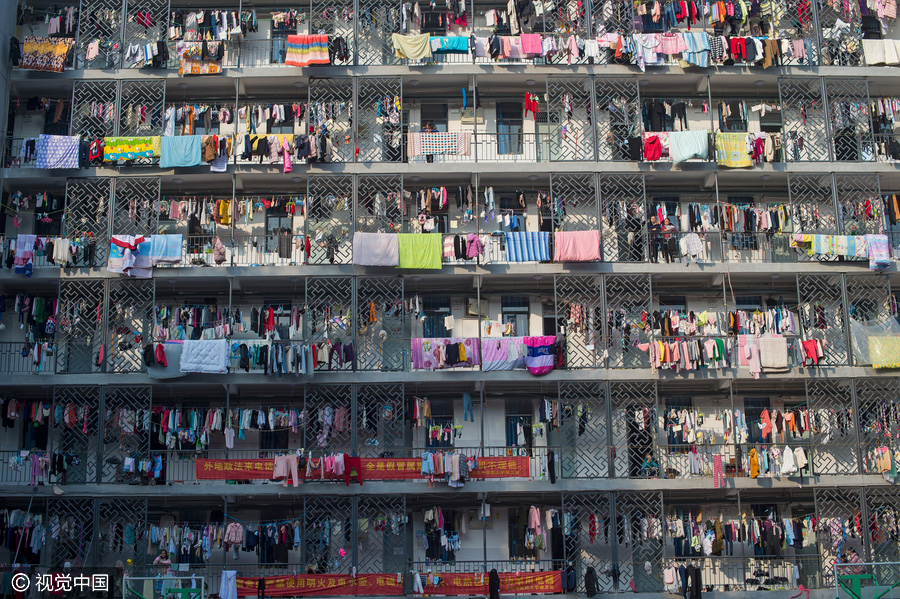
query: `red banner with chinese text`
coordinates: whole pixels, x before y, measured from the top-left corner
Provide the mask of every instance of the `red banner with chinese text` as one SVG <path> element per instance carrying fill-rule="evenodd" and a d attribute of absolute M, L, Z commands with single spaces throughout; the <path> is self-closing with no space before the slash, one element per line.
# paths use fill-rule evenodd
<path fill-rule="evenodd" d="M 561 571 L 523 573 L 500 573 L 500 594 L 553 594 L 562 592 L 561 577 Z M 485 595 L 489 593 L 488 582 L 489 574 L 464 573 L 454 574 L 440 574 L 441 582 L 439 586 L 425 586 L 425 595 Z"/>
<path fill-rule="evenodd" d="M 271 479 L 274 466 L 274 459 L 196 459 L 196 478 L 202 480 L 244 480 L 248 479 L 267 480 Z M 362 458 L 362 480 L 411 480 L 427 478 L 421 474 L 421 458 Z M 486 457 L 478 458 L 478 468 L 470 471 L 470 478 L 475 479 L 510 478 L 529 478 L 529 458 L 525 456 L 509 456 L 507 457 Z M 322 479 L 320 471 L 315 471 L 308 477 L 302 468 L 299 479 Z M 325 480 L 343 480 L 343 475 L 325 473 Z"/>
<path fill-rule="evenodd" d="M 403 594 L 403 583 L 397 581 L 397 576 L 389 574 L 359 574 L 356 578 L 346 575 L 317 574 L 293 576 L 289 575 L 265 577 L 266 584 L 265 593 L 266 597 L 326 596 L 347 595 L 352 596 L 377 595 L 386 596 L 398 596 Z M 258 578 L 252 577 L 237 577 L 237 597 L 257 596 Z"/>
<path fill-rule="evenodd" d="M 211 480 L 235 480 L 258 479 L 267 480 L 272 478 L 274 459 L 196 459 L 196 478 Z"/>

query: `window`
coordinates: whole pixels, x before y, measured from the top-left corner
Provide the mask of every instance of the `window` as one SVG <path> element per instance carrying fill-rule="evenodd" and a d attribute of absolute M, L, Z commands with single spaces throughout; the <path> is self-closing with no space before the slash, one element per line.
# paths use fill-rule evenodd
<path fill-rule="evenodd" d="M 749 442 L 766 442 L 769 440 L 763 440 L 761 430 L 758 425 L 763 411 L 770 409 L 770 399 L 767 397 L 748 397 L 744 399 L 744 413 L 749 435 Z"/>
<path fill-rule="evenodd" d="M 666 442 L 670 446 L 670 450 L 679 453 L 685 453 L 689 451 L 689 447 L 676 447 L 689 442 L 684 437 L 682 427 L 676 426 L 677 422 L 677 418 L 673 421 L 671 415 L 673 411 L 676 413 L 686 409 L 689 410 L 693 407 L 691 398 L 682 396 L 671 396 L 666 398 L 665 403 L 665 413 L 664 417 L 666 438 Z"/>
<path fill-rule="evenodd" d="M 659 218 L 659 224 L 663 224 L 665 218 L 669 219 L 671 224 L 675 225 L 677 231 L 680 221 L 674 216 L 678 213 L 679 207 L 679 197 L 655 197 L 652 210 L 648 216 L 648 223 L 650 216 L 659 216 L 660 209 L 662 209 L 662 218 Z"/>
<path fill-rule="evenodd" d="M 529 302 L 527 297 L 509 296 L 503 296 L 501 300 L 502 316 L 503 323 L 512 323 L 512 328 L 511 335 L 516 336 L 521 336 L 529 334 Z"/>
<path fill-rule="evenodd" d="M 722 131 L 729 132 L 746 132 L 748 129 L 748 124 L 744 116 L 746 108 L 743 102 L 739 101 L 729 101 L 719 104 L 719 112 L 720 124 Z"/>
<path fill-rule="evenodd" d="M 738 310 L 755 311 L 761 309 L 762 301 L 760 296 L 738 296 L 736 299 L 736 306 Z"/>
<path fill-rule="evenodd" d="M 497 116 L 498 154 L 522 154 L 523 112 L 523 108 L 522 103 L 508 102 L 501 102 L 497 104 Z"/>
<path fill-rule="evenodd" d="M 435 129 L 440 132 L 447 132 L 448 128 L 448 109 L 446 104 L 422 104 L 420 110 L 421 117 L 420 120 L 422 129 L 427 122 L 431 121 L 435 124 Z"/>
<path fill-rule="evenodd" d="M 290 235 L 292 233 L 293 217 L 287 214 L 284 209 L 274 210 L 276 209 L 268 209 L 266 216 L 266 252 L 278 252 L 280 236 L 286 232 Z"/>
<path fill-rule="evenodd" d="M 782 131 L 782 114 L 781 110 L 767 110 L 765 115 L 760 115 L 759 119 L 760 125 L 761 132 L 778 133 Z"/>
<path fill-rule="evenodd" d="M 447 336 L 448 332 L 444 324 L 444 318 L 450 314 L 450 301 L 449 297 L 427 297 L 423 299 L 423 311 L 425 318 L 423 325 L 423 337 L 427 338 L 442 337 Z"/>
<path fill-rule="evenodd" d="M 684 296 L 659 296 L 658 302 L 660 310 L 675 310 L 681 312 L 686 312 L 686 300 Z"/>
<path fill-rule="evenodd" d="M 426 447 L 433 448 L 447 448 L 453 446 L 454 424 L 454 418 L 452 402 L 436 400 L 432 402 L 432 418 L 425 422 Z"/>
<path fill-rule="evenodd" d="M 49 222 L 45 222 L 38 214 L 35 215 L 34 234 L 38 236 L 58 236 L 61 232 L 61 221 L 60 219 L 61 213 L 57 213 L 52 215 L 48 214 Z"/>
<path fill-rule="evenodd" d="M 506 435 L 507 447 L 521 447 L 530 449 L 533 445 L 533 434 L 532 430 L 533 418 L 533 407 L 530 400 L 508 400 L 506 403 Z"/>

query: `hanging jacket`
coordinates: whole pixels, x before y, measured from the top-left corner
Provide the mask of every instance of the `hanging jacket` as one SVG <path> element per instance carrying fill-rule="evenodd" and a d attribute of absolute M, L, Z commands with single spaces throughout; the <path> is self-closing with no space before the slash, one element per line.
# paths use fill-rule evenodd
<path fill-rule="evenodd" d="M 598 578 L 595 570 L 593 566 L 589 566 L 585 573 L 585 582 L 586 596 L 590 598 L 595 596 L 598 591 Z"/>
<path fill-rule="evenodd" d="M 223 264 L 226 260 L 226 250 L 224 245 L 219 237 L 216 237 L 213 243 L 214 245 L 214 260 L 216 264 Z"/>
<path fill-rule="evenodd" d="M 749 458 L 750 474 L 750 478 L 757 478 L 759 474 L 759 469 L 757 456 L 757 452 L 756 448 L 751 448 Z"/>
<path fill-rule="evenodd" d="M 569 565 L 566 569 L 564 575 L 564 586 L 567 592 L 571 593 L 575 591 L 576 587 L 576 572 L 574 566 Z"/>
<path fill-rule="evenodd" d="M 489 574 L 489 595 L 490 599 L 499 599 L 500 585 L 500 581 L 498 573 L 496 569 L 492 569 Z"/>

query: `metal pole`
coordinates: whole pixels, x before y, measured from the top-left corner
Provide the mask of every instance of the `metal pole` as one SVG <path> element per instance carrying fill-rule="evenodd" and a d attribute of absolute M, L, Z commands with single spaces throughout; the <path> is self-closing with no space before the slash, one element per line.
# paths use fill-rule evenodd
<path fill-rule="evenodd" d="M 478 108 L 477 79 L 476 75 L 471 75 L 472 91 L 471 95 L 472 99 L 473 121 L 474 160 L 475 162 L 478 163 L 478 152 L 479 146 L 478 133 L 477 112 Z M 472 13 L 474 20 L 474 9 Z M 476 196 L 478 191 L 476 186 Z M 421 123 L 421 114 L 420 116 L 420 125 Z M 479 214 L 476 210 L 474 213 Z"/>
<path fill-rule="evenodd" d="M 24 533 L 23 535 L 20 535 L 19 541 L 17 545 L 14 557 L 12 563 L 13 565 L 17 563 L 17 560 L 20 553 L 21 544 L 25 537 Z M 30 514 L 32 505 L 33 505 L 34 493 L 30 498 L 26 514 Z"/>
<path fill-rule="evenodd" d="M 847 274 L 840 274 L 841 285 L 840 289 L 841 297 L 841 301 L 843 309 L 841 310 L 843 333 L 845 341 L 846 355 L 846 365 L 853 365 L 855 361 L 852 349 L 852 337 L 850 329 L 850 317 L 849 296 L 847 292 Z"/>
<path fill-rule="evenodd" d="M 488 494 L 484 493 L 482 497 L 482 508 L 481 512 L 482 522 L 482 531 L 483 553 L 483 561 L 482 574 L 487 573 L 487 564 L 488 560 L 487 555 L 487 542 L 486 538 L 487 522 L 488 517 L 484 515 L 487 503 L 487 498 Z"/>

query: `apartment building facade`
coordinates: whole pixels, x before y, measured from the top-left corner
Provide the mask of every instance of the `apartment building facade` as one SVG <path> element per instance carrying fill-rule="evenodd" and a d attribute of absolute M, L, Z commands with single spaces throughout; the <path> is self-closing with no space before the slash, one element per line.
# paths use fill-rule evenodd
<path fill-rule="evenodd" d="M 658 593 L 669 589 L 667 569 L 698 567 L 704 592 L 834 591 L 834 564 L 852 549 L 866 562 L 900 562 L 900 496 L 895 487 L 900 397 L 895 255 L 900 251 L 895 107 L 900 109 L 893 3 L 793 2 L 462 2 L 82 0 L 71 7 L 32 0 L 7 7 L 9 112 L 3 149 L 2 408 L 0 499 L 6 531 L 0 561 L 35 568 L 128 566 L 135 573 L 158 574 L 154 559 L 166 548 L 180 573 L 202 576 L 217 591 L 222 570 L 237 570 L 239 580 L 271 576 L 269 595 L 308 594 L 330 574 L 337 594 L 483 594 L 492 569 L 503 575 L 500 593 Z M 274 480 L 285 455 L 298 464 L 300 485 Z M 242 543 L 222 539 L 230 524 L 240 524 Z M 872 567 L 882 585 L 897 573 Z"/>

